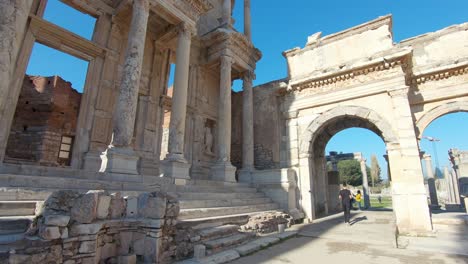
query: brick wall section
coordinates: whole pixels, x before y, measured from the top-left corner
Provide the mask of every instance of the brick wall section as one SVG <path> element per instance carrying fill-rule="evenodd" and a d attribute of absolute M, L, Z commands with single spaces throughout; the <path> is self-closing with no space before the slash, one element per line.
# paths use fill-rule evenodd
<path fill-rule="evenodd" d="M 75 136 L 77 122 L 81 100 L 81 94 L 71 87 L 71 83 L 65 81 L 61 78 L 57 76 L 48 77 L 28 76 L 24 78 L 22 90 L 19 97 L 6 151 L 7 161 L 23 163 L 36 163 L 41 165 L 54 166 L 60 165 L 58 161 L 58 155 L 60 148 L 61 136 Z"/>

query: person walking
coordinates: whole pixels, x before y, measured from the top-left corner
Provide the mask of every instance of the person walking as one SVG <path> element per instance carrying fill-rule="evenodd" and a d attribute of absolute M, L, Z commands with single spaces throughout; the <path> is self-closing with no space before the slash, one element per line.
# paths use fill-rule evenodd
<path fill-rule="evenodd" d="M 361 205 L 362 195 L 360 190 L 358 190 L 356 195 L 355 198 L 356 201 L 358 206 L 358 209 L 361 210 Z"/>
<path fill-rule="evenodd" d="M 349 224 L 350 220 L 350 203 L 352 196 L 351 192 L 347 188 L 347 184 L 345 183 L 343 183 L 342 188 L 339 193 L 339 198 L 341 201 L 344 214 L 344 221 Z"/>

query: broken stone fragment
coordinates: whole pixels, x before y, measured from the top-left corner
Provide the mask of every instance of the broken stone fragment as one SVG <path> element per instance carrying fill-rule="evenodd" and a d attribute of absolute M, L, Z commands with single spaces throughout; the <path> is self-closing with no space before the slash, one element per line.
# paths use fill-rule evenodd
<path fill-rule="evenodd" d="M 44 239 L 47 240 L 52 240 L 60 238 L 61 236 L 59 228 L 55 226 L 46 226 L 44 225 L 39 228 L 39 236 Z"/>
<path fill-rule="evenodd" d="M 67 226 L 70 220 L 70 216 L 66 215 L 47 215 L 45 216 L 44 217 L 44 221 L 45 225 L 52 226 L 56 226 L 63 227 Z"/>
<path fill-rule="evenodd" d="M 93 192 L 89 192 L 80 197 L 81 198 L 76 199 L 74 204 L 71 210 L 71 219 L 79 223 L 92 223 L 96 219 L 97 213 L 98 193 Z"/>
<path fill-rule="evenodd" d="M 164 218 L 166 209 L 166 198 L 164 195 L 156 193 L 142 193 L 138 198 L 138 213 L 140 217 L 155 219 L 160 219 Z"/>

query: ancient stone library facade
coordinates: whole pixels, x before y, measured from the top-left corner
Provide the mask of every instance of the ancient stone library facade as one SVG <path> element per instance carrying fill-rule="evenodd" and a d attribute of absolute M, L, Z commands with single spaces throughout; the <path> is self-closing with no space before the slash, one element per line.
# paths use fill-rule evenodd
<path fill-rule="evenodd" d="M 468 24 L 457 25 L 396 43 L 392 42 L 392 16 L 386 16 L 329 36 L 318 33 L 309 37 L 304 48 L 296 48 L 283 52 L 288 64 L 288 77 L 252 88 L 256 65 L 263 55 L 251 42 L 250 15 L 250 0 L 244 0 L 244 28 L 241 33 L 233 27 L 232 10 L 234 0 L 94 0 L 62 0 L 68 5 L 97 19 L 93 36 L 88 40 L 43 19 L 47 0 L 15 0 L 0 4 L 1 19 L 0 87 L 0 187 L 24 189 L 103 189 L 125 191 L 163 191 L 186 190 L 191 186 L 218 188 L 222 186 L 253 187 L 262 192 L 279 208 L 289 213 L 296 219 L 314 220 L 334 211 L 338 202 L 336 198 L 337 181 L 329 179 L 326 166 L 325 147 L 331 137 L 342 130 L 353 127 L 367 128 L 381 137 L 386 146 L 392 184 L 393 206 L 399 234 L 427 233 L 433 229 L 423 179 L 418 141 L 425 129 L 434 119 L 449 113 L 468 110 Z M 54 103 L 75 109 L 75 116 L 49 123 L 50 127 L 59 126 L 54 133 L 44 130 L 59 148 L 46 162 L 19 154 L 18 148 L 22 148 L 28 131 L 36 113 L 24 116 L 20 114 L 28 109 L 27 96 L 22 89 L 33 78 L 24 76 L 33 45 L 37 42 L 90 62 L 81 99 L 59 99 Z M 233 80 L 243 80 L 243 93 L 233 93 L 231 87 Z M 168 89 L 171 64 L 175 66 L 173 87 Z M 67 162 L 57 162 L 63 151 L 68 151 Z M 190 210 L 184 211 L 182 206 L 181 216 L 190 218 Z"/>

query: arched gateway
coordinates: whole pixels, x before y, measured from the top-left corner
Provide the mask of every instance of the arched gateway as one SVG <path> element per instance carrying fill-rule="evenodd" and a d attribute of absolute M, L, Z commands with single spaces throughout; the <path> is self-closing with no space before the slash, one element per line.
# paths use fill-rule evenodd
<path fill-rule="evenodd" d="M 310 36 L 304 48 L 296 48 L 283 52 L 288 64 L 288 78 L 268 83 L 254 89 L 256 167 L 263 170 L 254 173 L 252 181 L 272 196 L 275 201 L 288 205 L 288 209 L 298 208 L 303 211 L 307 219 L 312 220 L 326 213 L 336 200 L 326 174 L 325 147 L 332 136 L 344 129 L 357 127 L 369 129 L 381 137 L 386 146 L 392 183 L 393 208 L 399 232 L 415 234 L 431 231 L 432 225 L 423 178 L 418 140 L 426 126 L 436 118 L 447 113 L 468 110 L 468 47 L 462 43 L 468 43 L 468 24 L 458 25 L 394 44 L 393 40 L 391 16 L 386 16 L 338 33 L 323 37 L 318 33 Z M 272 182 L 274 170 L 271 170 L 268 185 L 264 183 L 267 168 L 288 170 L 288 177 L 276 176 L 278 185 L 296 186 L 296 199 L 291 203 L 291 195 L 281 195 Z"/>

